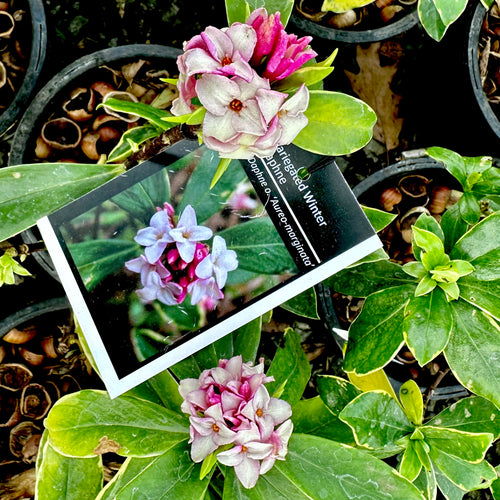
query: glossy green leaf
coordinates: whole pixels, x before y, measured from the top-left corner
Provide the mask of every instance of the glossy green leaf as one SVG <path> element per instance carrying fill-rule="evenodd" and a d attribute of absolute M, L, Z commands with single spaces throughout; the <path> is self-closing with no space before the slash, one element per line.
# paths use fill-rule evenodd
<path fill-rule="evenodd" d="M 309 121 L 307 126 L 300 132 L 292 143 L 308 151 L 325 155 L 343 155 L 351 153 L 361 148 L 369 142 L 372 137 L 374 126 L 376 122 L 376 115 L 370 107 L 362 101 L 343 93 L 317 90 L 310 91 L 309 106 L 305 113 Z"/>
<path fill-rule="evenodd" d="M 414 380 L 408 380 L 400 387 L 399 394 L 400 401 L 409 420 L 416 425 L 421 425 L 423 420 L 423 400 L 421 392 L 418 386 Z"/>
<path fill-rule="evenodd" d="M 292 407 L 292 421 L 294 425 L 294 432 L 322 437 L 331 440 L 354 446 L 356 444 L 352 429 L 338 418 L 339 411 L 333 413 L 324 403 L 319 396 L 313 398 L 305 399 L 296 402 Z"/>
<path fill-rule="evenodd" d="M 422 468 L 422 464 L 415 450 L 415 442 L 410 440 L 407 447 L 404 452 L 401 459 L 398 469 L 401 475 L 411 481 L 417 478 Z"/>
<path fill-rule="evenodd" d="M 464 398 L 452 404 L 430 420 L 427 424 L 436 427 L 442 427 L 459 430 L 472 433 L 488 433 L 493 434 L 496 439 L 500 436 L 500 412 L 493 403 L 484 398 L 475 396 Z"/>
<path fill-rule="evenodd" d="M 44 423 L 49 432 L 50 442 L 57 451 L 69 456 L 89 457 L 110 449 L 123 456 L 153 456 L 161 454 L 175 444 L 185 439 L 189 432 L 187 419 L 179 414 L 144 400 L 123 396 L 111 400 L 107 393 L 102 391 L 85 390 L 62 397 L 53 407 Z"/>
<path fill-rule="evenodd" d="M 497 466 L 495 470 L 496 470 L 497 474 L 497 479 L 493 481 L 491 487 L 491 491 L 495 500 L 499 500 L 500 498 L 500 466 Z"/>
<path fill-rule="evenodd" d="M 442 229 L 436 219 L 430 215 L 424 213 L 419 216 L 417 220 L 413 226 L 427 231 L 432 233 L 439 237 L 444 243 L 444 235 Z"/>
<path fill-rule="evenodd" d="M 403 324 L 404 338 L 411 351 L 422 367 L 437 356 L 446 346 L 448 342 L 453 324 L 451 309 L 445 295 L 441 289 L 437 288 L 426 295 L 416 297 L 412 297 L 405 308 L 405 315 Z"/>
<path fill-rule="evenodd" d="M 259 217 L 233 227 L 229 228 L 218 233 L 221 237 L 225 239 L 228 249 L 234 250 L 237 254 L 239 264 L 239 268 L 257 272 L 264 274 L 281 274 L 285 272 L 294 271 L 296 268 L 294 263 L 269 217 Z"/>
<path fill-rule="evenodd" d="M 474 274 L 473 276 L 479 280 L 487 280 L 487 281 L 500 279 L 500 266 L 497 265 L 500 260 L 500 247 L 489 250 L 487 253 L 472 260 L 469 264 L 474 267 Z"/>
<path fill-rule="evenodd" d="M 470 275 L 460 279 L 459 283 L 460 289 L 460 295 L 462 299 L 479 308 L 486 311 L 498 320 L 500 320 L 500 302 L 498 298 L 500 295 L 500 279 L 489 281 L 478 280 L 473 277 L 475 275 Z"/>
<path fill-rule="evenodd" d="M 432 471 L 432 466 L 429 455 L 430 448 L 428 444 L 424 441 L 422 435 L 422 439 L 414 439 L 415 435 L 420 433 L 418 428 L 411 437 L 410 440 L 419 459 L 421 463 L 426 471 Z"/>
<path fill-rule="evenodd" d="M 382 260 L 374 262 L 357 265 L 351 268 L 344 269 L 324 282 L 328 286 L 341 293 L 358 297 L 367 297 L 371 294 L 380 290 L 408 284 L 416 284 L 416 280 L 405 273 L 400 265 L 389 261 Z"/>
<path fill-rule="evenodd" d="M 310 288 L 289 300 L 281 305 L 282 308 L 297 315 L 312 319 L 319 319 L 317 308 L 317 300 L 314 288 Z"/>
<path fill-rule="evenodd" d="M 75 458 L 62 455 L 55 450 L 49 442 L 44 442 L 42 454 L 43 458 L 38 465 L 35 494 L 39 500 L 80 500 L 84 498 L 95 498 L 101 489 L 103 481 L 102 457 L 80 458 Z"/>
<path fill-rule="evenodd" d="M 233 355 L 241 355 L 244 363 L 250 361 L 255 362 L 261 337 L 262 319 L 263 318 L 259 317 L 255 319 L 239 328 L 230 334 L 233 340 Z"/>
<path fill-rule="evenodd" d="M 285 340 L 285 344 L 284 348 L 278 348 L 268 371 L 266 375 L 274 377 L 275 381 L 268 384 L 267 387 L 271 396 L 276 390 L 284 385 L 284 389 L 280 397 L 292 404 L 293 404 L 301 398 L 311 374 L 311 367 L 302 348 L 299 335 L 293 329 L 287 329 L 284 334 Z"/>
<path fill-rule="evenodd" d="M 115 111 L 123 113 L 130 114 L 143 118 L 163 131 L 167 130 L 176 125 L 165 121 L 164 122 L 163 118 L 171 116 L 169 112 L 144 103 L 127 101 L 114 98 L 108 98 L 104 103 L 99 105 L 98 107 L 110 108 Z"/>
<path fill-rule="evenodd" d="M 178 499 L 203 500 L 210 480 L 210 474 L 200 481 L 200 465 L 193 462 L 189 455 L 189 447 L 186 439 L 176 444 L 159 456 L 147 458 L 128 458 L 114 477 L 101 493 L 96 500 L 130 500 L 138 498 L 146 500 L 159 500 Z"/>
<path fill-rule="evenodd" d="M 442 241 L 438 236 L 431 232 L 414 226 L 413 229 L 413 239 L 416 244 L 422 251 L 420 257 L 424 267 L 428 270 L 434 269 L 437 266 L 448 264 L 449 259 L 444 252 L 444 246 Z"/>
<path fill-rule="evenodd" d="M 442 20 L 445 25 L 449 25 L 457 20 L 459 16 L 463 13 L 465 9 L 467 4 L 467 0 L 456 0 L 452 2 L 448 0 L 433 0 L 435 4 L 440 16 Z"/>
<path fill-rule="evenodd" d="M 439 468 L 434 467 L 435 476 L 438 488 L 439 488 L 445 497 L 446 500 L 462 500 L 464 495 L 464 490 L 460 488 L 456 485 L 445 475 L 441 472 Z"/>
<path fill-rule="evenodd" d="M 458 205 L 461 217 L 470 225 L 474 225 L 479 221 L 481 214 L 480 207 L 476 198 L 471 192 L 465 192 L 462 196 L 458 202 Z"/>
<path fill-rule="evenodd" d="M 300 68 L 284 79 L 276 81 L 272 86 L 272 89 L 282 92 L 288 92 L 297 89 L 303 84 L 309 87 L 323 80 L 332 73 L 334 67 L 327 67 L 317 64 L 305 65 Z"/>
<path fill-rule="evenodd" d="M 123 268 L 126 261 L 135 258 L 140 252 L 140 248 L 134 241 L 118 240 L 93 240 L 74 244 L 68 247 L 74 261 L 82 277 L 83 282 L 87 289 L 91 290 L 107 276 Z"/>
<path fill-rule="evenodd" d="M 420 21 L 427 34 L 435 40 L 439 42 L 443 37 L 448 27 L 443 22 L 437 10 L 433 0 L 419 0 L 418 5 L 418 13 Z"/>
<path fill-rule="evenodd" d="M 415 291 L 415 297 L 421 297 L 427 295 L 435 289 L 437 285 L 437 282 L 433 279 L 430 276 L 426 275 L 419 282 Z"/>
<path fill-rule="evenodd" d="M 449 253 L 457 241 L 467 232 L 468 224 L 461 218 L 458 205 L 457 203 L 447 209 L 442 216 L 440 223 L 442 229 L 445 236 L 445 252 Z"/>
<path fill-rule="evenodd" d="M 118 143 L 109 154 L 107 158 L 107 162 L 110 163 L 119 161 L 123 161 L 139 149 L 140 144 L 161 134 L 161 130 L 156 126 L 147 123 L 146 125 L 135 127 L 126 131 L 122 134 Z"/>
<path fill-rule="evenodd" d="M 154 391 L 159 398 L 162 405 L 171 410 L 180 413 L 180 409 L 183 399 L 178 390 L 178 383 L 167 369 L 151 378 L 146 382 Z"/>
<path fill-rule="evenodd" d="M 70 164 L 58 163 L 53 164 L 45 163 L 40 164 L 6 167 L 0 169 L 0 241 L 7 239 L 35 224 L 37 220 L 51 213 L 125 171 L 123 165 Z"/>
<path fill-rule="evenodd" d="M 402 266 L 404 272 L 420 280 L 428 274 L 427 270 L 425 268 L 421 262 L 416 261 L 412 261 L 407 263 Z"/>
<path fill-rule="evenodd" d="M 370 295 L 365 302 L 360 314 L 352 324 L 349 330 L 349 337 L 344 362 L 344 370 L 348 372 L 354 372 L 358 374 L 366 374 L 384 366 L 391 360 L 402 345 L 404 341 L 402 326 L 404 318 L 404 309 L 409 299 L 414 293 L 415 288 L 411 284 L 382 290 Z"/>
<path fill-rule="evenodd" d="M 377 250 L 376 251 L 369 254 L 358 261 L 348 266 L 349 268 L 354 267 L 361 264 L 375 262 L 382 260 L 389 260 L 389 257 L 387 253 L 381 248 Z"/>
<path fill-rule="evenodd" d="M 366 216 L 376 232 L 380 231 L 389 225 L 397 216 L 397 215 L 373 208 L 365 206 L 362 206 L 363 211 Z"/>
<path fill-rule="evenodd" d="M 465 162 L 462 156 L 451 150 L 439 147 L 431 147 L 426 150 L 427 154 L 436 160 L 442 162 L 454 177 L 459 181 L 462 186 L 465 186 L 466 181 L 468 174 Z"/>
<path fill-rule="evenodd" d="M 500 357 L 500 343 L 498 342 L 500 327 L 490 316 L 462 300 L 451 302 L 453 314 L 454 325 L 449 342 L 444 352 L 447 360 L 454 374 L 462 385 L 474 393 L 484 397 L 493 402 L 496 406 L 500 408 L 500 365 L 498 361 Z"/>
<path fill-rule="evenodd" d="M 358 375 L 352 372 L 347 373 L 350 382 L 357 388 L 363 392 L 372 391 L 384 391 L 396 400 L 398 399 L 388 377 L 383 369 L 379 369 L 364 375 Z"/>
<path fill-rule="evenodd" d="M 425 467 L 421 469 L 419 476 L 412 483 L 424 494 L 426 499 L 431 499 L 435 500 L 437 492 L 437 485 L 435 473 L 434 468 L 425 469 Z"/>
<path fill-rule="evenodd" d="M 290 441 L 288 454 L 285 461 L 277 461 L 271 470 L 260 477 L 255 487 L 250 490 L 240 489 L 230 475 L 224 486 L 224 499 L 233 500 L 263 500 L 267 499 L 280 500 L 317 500 L 324 499 L 347 500 L 355 498 L 366 498 L 372 500 L 423 500 L 422 494 L 408 481 L 398 474 L 388 465 L 364 452 L 333 441 L 314 436 L 293 434 Z"/>
<path fill-rule="evenodd" d="M 430 456 L 438 469 L 450 480 L 456 485 L 466 491 L 488 486 L 497 477 L 494 469 L 488 462 L 484 461 L 477 463 L 472 463 L 462 460 L 439 449 L 431 446 Z"/>
<path fill-rule="evenodd" d="M 320 398 L 333 414 L 338 415 L 348 403 L 352 401 L 356 397 L 361 394 L 361 391 L 355 387 L 352 383 L 345 379 L 336 376 L 326 375 L 318 375 L 316 379 L 317 387 Z"/>
<path fill-rule="evenodd" d="M 438 286 L 445 292 L 448 301 L 454 300 L 458 300 L 460 293 L 457 283 L 438 283 Z"/>
<path fill-rule="evenodd" d="M 320 11 L 326 12 L 330 11 L 336 13 L 342 13 L 347 11 L 351 9 L 362 7 L 372 2 L 374 0 L 324 0 Z"/>
<path fill-rule="evenodd" d="M 353 428 L 356 441 L 359 445 L 372 449 L 381 449 L 386 452 L 394 454 L 403 448 L 396 442 L 403 436 L 413 431 L 414 427 L 396 401 L 385 392 L 367 392 L 358 396 L 348 404 L 338 417 Z"/>
<path fill-rule="evenodd" d="M 293 0 L 225 0 L 227 17 L 229 25 L 235 22 L 245 23 L 247 17 L 247 9 L 246 5 L 247 3 L 251 12 L 261 7 L 265 7 L 269 15 L 278 12 L 282 13 L 280 17 L 282 23 L 285 28 L 293 8 Z"/>

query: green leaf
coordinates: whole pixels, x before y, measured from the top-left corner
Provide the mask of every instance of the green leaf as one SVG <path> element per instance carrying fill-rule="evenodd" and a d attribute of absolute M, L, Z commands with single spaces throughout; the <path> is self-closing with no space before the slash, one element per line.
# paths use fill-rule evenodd
<path fill-rule="evenodd" d="M 35 494 L 36 498 L 47 500 L 79 500 L 83 498 L 95 498 L 102 488 L 103 478 L 102 462 L 101 457 L 83 458 L 73 458 L 62 455 L 55 450 L 49 442 L 44 441 L 42 453 L 43 458 L 37 467 L 37 477 Z"/>
<path fill-rule="evenodd" d="M 349 268 L 354 267 L 358 265 L 367 263 L 376 262 L 382 260 L 389 260 L 389 257 L 387 253 L 381 248 L 371 253 L 359 260 L 347 267 Z"/>
<path fill-rule="evenodd" d="M 335 441 L 350 445 L 356 444 L 351 428 L 338 418 L 339 409 L 336 414 L 330 410 L 324 403 L 320 397 L 317 396 L 313 398 L 300 400 L 292 406 L 292 419 L 294 426 L 294 432 L 322 437 Z"/>
<path fill-rule="evenodd" d="M 348 381 L 339 377 L 328 375 L 318 375 L 316 379 L 318 392 L 320 397 L 329 410 L 335 415 L 338 415 L 346 405 L 356 397 L 361 394 L 361 391 Z"/>
<path fill-rule="evenodd" d="M 451 150 L 439 147 L 431 147 L 426 150 L 427 154 L 436 160 L 444 163 L 448 171 L 459 181 L 462 186 L 465 186 L 468 174 L 465 162 L 462 156 Z"/>
<path fill-rule="evenodd" d="M 232 160 L 227 158 L 220 158 L 219 161 L 218 165 L 209 187 L 211 189 L 216 185 L 228 168 Z"/>
<path fill-rule="evenodd" d="M 354 386 L 363 392 L 372 391 L 384 391 L 396 400 L 397 400 L 396 394 L 384 370 L 382 369 L 378 369 L 366 375 L 358 375 L 352 372 L 347 373 L 349 379 Z"/>
<path fill-rule="evenodd" d="M 439 42 L 443 37 L 448 27 L 443 22 L 437 10 L 433 0 L 419 0 L 418 5 L 418 13 L 420 21 L 427 34 L 435 40 Z M 431 149 L 437 149 L 436 147 Z"/>
<path fill-rule="evenodd" d="M 447 500 L 462 500 L 464 495 L 464 490 L 460 488 L 456 485 L 436 467 L 434 467 L 435 476 L 438 487 L 444 495 Z"/>
<path fill-rule="evenodd" d="M 400 401 L 409 420 L 416 425 L 421 425 L 423 420 L 423 401 L 421 392 L 418 386 L 414 380 L 409 380 L 400 386 L 399 395 Z"/>
<path fill-rule="evenodd" d="M 454 300 L 458 300 L 460 293 L 460 292 L 459 288 L 456 282 L 452 283 L 438 283 L 438 285 L 445 293 L 448 301 Z"/>
<path fill-rule="evenodd" d="M 224 499 L 237 500 L 262 500 L 266 499 L 281 500 L 298 500 L 325 499 L 346 500 L 350 498 L 366 498 L 372 500 L 423 500 L 421 493 L 408 481 L 395 472 L 390 466 L 364 452 L 333 441 L 314 436 L 293 434 L 290 440 L 289 451 L 285 461 L 277 461 L 272 469 L 264 475 L 260 476 L 256 486 L 250 490 L 240 490 L 230 474 L 224 485 Z"/>
<path fill-rule="evenodd" d="M 226 0 L 226 11 L 229 25 L 235 22 L 244 23 L 248 17 L 246 5 L 247 3 L 251 12 L 261 7 L 265 7 L 269 15 L 277 12 L 281 12 L 280 20 L 285 28 L 293 8 L 293 0 Z"/>
<path fill-rule="evenodd" d="M 334 67 L 328 67 L 318 64 L 314 64 L 310 65 L 305 65 L 292 73 L 291 75 L 272 84 L 272 89 L 281 92 L 289 92 L 298 88 L 303 84 L 309 87 L 323 80 L 332 73 Z"/>
<path fill-rule="evenodd" d="M 0 241 L 7 239 L 35 224 L 37 220 L 51 213 L 125 171 L 123 165 L 70 164 L 58 163 L 52 163 L 37 164 L 7 167 L 0 169 Z"/>
<path fill-rule="evenodd" d="M 404 272 L 420 280 L 428 275 L 427 271 L 421 262 L 414 261 L 404 264 L 402 268 Z"/>
<path fill-rule="evenodd" d="M 480 207 L 478 201 L 474 195 L 470 192 L 464 192 L 464 193 L 458 202 L 459 211 L 461 216 L 469 225 L 473 225 L 477 223 L 480 219 L 481 213 Z"/>
<path fill-rule="evenodd" d="M 439 224 L 433 216 L 422 213 L 418 218 L 413 227 L 417 227 L 417 228 L 425 230 L 434 234 L 439 237 L 440 240 L 444 242 L 444 235 L 442 230 Z"/>
<path fill-rule="evenodd" d="M 362 7 L 368 4 L 373 2 L 373 0 L 324 0 L 320 11 L 326 12 L 330 11 L 336 13 L 342 13 L 352 9 Z"/>
<path fill-rule="evenodd" d="M 500 436 L 500 411 L 491 402 L 484 398 L 475 396 L 462 399 L 444 410 L 430 420 L 427 424 L 436 427 L 442 427 L 450 429 L 455 429 L 472 433 L 489 433 L 494 435 L 495 439 Z"/>
<path fill-rule="evenodd" d="M 397 215 L 373 208 L 365 206 L 362 206 L 363 211 L 376 232 L 380 231 L 389 225 L 397 216 Z"/>
<path fill-rule="evenodd" d="M 343 294 L 358 297 L 366 297 L 380 290 L 410 284 L 416 284 L 415 279 L 409 277 L 403 270 L 402 266 L 398 264 L 383 260 L 357 265 L 351 268 L 344 269 L 325 281 L 326 285 Z"/>
<path fill-rule="evenodd" d="M 189 446 L 186 439 L 176 444 L 159 456 L 148 458 L 128 458 L 118 472 L 108 484 L 96 500 L 121 500 L 138 498 L 153 500 L 183 499 L 196 500 L 203 500 L 210 480 L 210 474 L 201 481 L 199 477 L 200 465 L 193 462 L 189 455 Z"/>
<path fill-rule="evenodd" d="M 289 328 L 285 332 L 284 336 L 285 340 L 285 347 L 277 350 L 269 369 L 267 373 L 268 376 L 274 376 L 275 382 L 270 382 L 267 386 L 268 390 L 271 395 L 281 386 L 284 384 L 284 390 L 280 397 L 292 404 L 293 404 L 301 398 L 311 374 L 311 367 L 302 348 L 299 335 L 293 330 Z"/>
<path fill-rule="evenodd" d="M 167 369 L 151 378 L 146 382 L 155 392 L 159 398 L 163 406 L 175 412 L 180 413 L 180 409 L 183 399 L 178 390 L 178 383 Z"/>
<path fill-rule="evenodd" d="M 474 393 L 484 397 L 491 401 L 498 407 L 500 406 L 500 365 L 498 361 L 500 354 L 500 345 L 498 341 L 500 326 L 488 315 L 462 300 L 459 300 L 451 303 L 453 314 L 454 325 L 449 342 L 444 352 L 451 369 L 461 384 Z"/>
<path fill-rule="evenodd" d="M 358 396 L 348 404 L 338 417 L 353 429 L 357 444 L 361 446 L 394 454 L 402 450 L 402 446 L 396 443 L 403 436 L 413 431 L 414 427 L 409 420 L 397 402 L 385 392 L 367 392 Z"/>
<path fill-rule="evenodd" d="M 409 299 L 414 293 L 415 288 L 411 284 L 382 290 L 371 295 L 366 300 L 360 314 L 352 324 L 349 330 L 349 339 L 344 361 L 344 371 L 349 372 L 354 372 L 358 374 L 366 374 L 384 366 L 391 360 L 402 345 L 404 341 L 402 325 L 404 318 L 404 309 Z"/>
<path fill-rule="evenodd" d="M 189 432 L 187 419 L 183 416 L 144 400 L 125 396 L 112 399 L 103 391 L 85 390 L 62 397 L 53 407 L 45 421 L 45 425 L 49 432 L 50 442 L 56 450 L 68 456 L 89 457 L 110 449 L 123 456 L 152 456 L 161 454 L 173 445 L 185 439 Z"/>
<path fill-rule="evenodd" d="M 281 274 L 287 272 L 294 271 L 296 268 L 292 259 L 269 217 L 259 217 L 219 232 L 218 234 L 225 239 L 228 249 L 234 250 L 237 254 L 239 264 L 239 268 L 264 274 Z"/>
<path fill-rule="evenodd" d="M 415 243 L 422 251 L 420 259 L 427 270 L 432 270 L 438 266 L 448 264 L 449 259 L 444 252 L 444 246 L 442 240 L 432 232 L 413 226 L 413 239 Z"/>
<path fill-rule="evenodd" d="M 449 253 L 458 240 L 467 232 L 468 224 L 464 221 L 460 215 L 458 204 L 455 204 L 448 208 L 447 209 L 442 216 L 440 223 L 445 237 L 445 252 Z"/>
<path fill-rule="evenodd" d="M 104 109 L 109 108 L 115 111 L 134 115 L 143 118 L 164 132 L 176 125 L 163 120 L 163 118 L 171 116 L 169 112 L 154 107 L 150 105 L 139 102 L 134 102 L 122 100 L 114 98 L 109 98 L 102 104 L 98 105 L 98 108 L 103 107 Z"/>
<path fill-rule="evenodd" d="M 184 192 L 182 200 L 178 208 L 179 213 L 188 205 L 192 206 L 196 212 L 198 223 L 204 222 L 222 209 L 236 189 L 237 185 L 247 178 L 243 169 L 239 161 L 231 161 L 224 176 L 213 189 L 210 186 L 210 180 L 215 172 L 219 161 L 216 152 L 206 149 L 190 178 Z"/>
<path fill-rule="evenodd" d="M 429 445 L 423 440 L 423 436 L 418 427 L 410 438 L 410 440 L 419 459 L 423 466 L 426 471 L 432 471 L 432 465 L 428 454 L 430 450 Z M 418 433 L 418 439 L 416 436 Z"/>
<path fill-rule="evenodd" d="M 411 351 L 422 367 L 437 356 L 446 346 L 448 342 L 453 324 L 451 309 L 444 293 L 438 287 L 426 295 L 417 297 L 412 297 L 405 308 L 405 315 L 403 324 L 404 338 Z"/>
<path fill-rule="evenodd" d="M 500 279 L 492 281 L 486 281 L 475 279 L 473 275 L 462 277 L 459 282 L 460 288 L 460 297 L 474 306 L 486 311 L 499 321 L 500 319 L 500 302 L 498 298 L 500 295 Z"/>
<path fill-rule="evenodd" d="M 84 284 L 88 290 L 91 290 L 107 276 L 123 268 L 125 262 L 137 256 L 139 252 L 139 247 L 134 241 L 118 240 L 93 240 L 69 245 L 68 248 L 77 267 L 81 275 Z"/>
<path fill-rule="evenodd" d="M 436 476 L 435 473 L 434 468 L 430 467 L 428 470 L 425 467 L 421 469 L 419 476 L 412 482 L 424 495 L 426 499 L 436 500 L 437 490 Z M 419 445 L 420 441 L 416 444 Z"/>
<path fill-rule="evenodd" d="M 373 129 L 377 119 L 376 115 L 370 107 L 362 101 L 343 93 L 317 90 L 310 91 L 309 106 L 305 113 L 309 121 L 307 126 L 300 132 L 292 143 L 308 151 L 325 155 L 345 155 L 353 152 L 361 148 L 369 142 L 372 137 Z"/>
<path fill-rule="evenodd" d="M 284 309 L 300 316 L 312 319 L 319 319 L 317 308 L 317 300 L 315 290 L 314 288 L 308 289 L 279 306 Z"/>
<path fill-rule="evenodd" d="M 497 474 L 497 479 L 493 481 L 491 487 L 491 491 L 495 500 L 499 500 L 500 498 L 500 466 L 497 466 L 495 470 L 496 470 Z"/>
<path fill-rule="evenodd" d="M 401 475 L 406 478 L 410 481 L 414 481 L 418 476 L 422 468 L 422 464 L 415 450 L 415 441 L 409 440 L 408 446 L 404 452 L 398 468 Z"/>
<path fill-rule="evenodd" d="M 444 24 L 447 26 L 451 24 L 457 20 L 459 16 L 463 13 L 467 5 L 467 0 L 456 0 L 452 2 L 448 0 L 434 0 L 435 5 Z"/>
<path fill-rule="evenodd" d="M 427 295 L 435 289 L 437 285 L 437 282 L 429 276 L 427 275 L 422 278 L 417 287 L 415 291 L 415 297 L 419 297 Z"/>
<path fill-rule="evenodd" d="M 122 134 L 118 143 L 109 154 L 107 160 L 108 163 L 123 161 L 134 152 L 138 151 L 140 144 L 161 134 L 161 129 L 151 124 L 146 124 L 146 125 L 135 127 L 126 131 Z"/>

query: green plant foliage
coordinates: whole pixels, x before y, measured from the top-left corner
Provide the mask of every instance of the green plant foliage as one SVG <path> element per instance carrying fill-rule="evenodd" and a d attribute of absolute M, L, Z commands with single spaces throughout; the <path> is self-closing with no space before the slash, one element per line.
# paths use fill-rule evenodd
<path fill-rule="evenodd" d="M 17 250 L 13 249 L 7 249 L 4 253 L 0 258 L 0 287 L 5 284 L 12 285 L 16 283 L 15 275 L 22 276 L 31 276 L 31 273 L 17 262 L 14 257 L 18 256 L 17 255 Z"/>
<path fill-rule="evenodd" d="M 281 15 L 280 19 L 284 27 L 286 27 L 293 8 L 293 0 L 225 0 L 226 10 L 228 22 L 230 24 L 237 22 L 244 23 L 248 17 L 250 12 L 264 6 L 270 15 L 279 11 Z"/>
<path fill-rule="evenodd" d="M 7 239 L 35 224 L 39 219 L 49 214 L 125 171 L 123 165 L 70 164 L 58 163 L 53 164 L 46 163 L 8 167 L 0 169 L 0 241 Z"/>
<path fill-rule="evenodd" d="M 293 143 L 306 150 L 316 153 L 335 156 L 349 154 L 367 144 L 372 136 L 372 131 L 377 119 L 376 115 L 370 107 L 362 101 L 342 93 L 318 90 L 310 91 L 309 106 L 305 113 L 309 121 L 307 126 L 298 134 Z"/>
<path fill-rule="evenodd" d="M 317 308 L 317 298 L 314 288 L 310 288 L 289 300 L 281 305 L 282 308 L 297 315 L 312 319 L 319 319 Z"/>
<path fill-rule="evenodd" d="M 345 12 L 352 9 L 362 7 L 373 2 L 373 0 L 324 0 L 321 9 L 321 11 L 325 12 L 330 11 L 336 13 L 340 13 Z"/>
<path fill-rule="evenodd" d="M 421 425 L 423 421 L 423 399 L 419 388 L 414 380 L 409 380 L 402 385 L 399 391 L 399 398 L 403 408 L 409 420 L 415 425 Z"/>
<path fill-rule="evenodd" d="M 158 127 L 147 123 L 146 125 L 135 127 L 124 132 L 115 148 L 109 153 L 107 160 L 108 163 L 123 161 L 133 153 L 138 151 L 139 147 L 142 143 L 159 135 L 162 131 Z"/>

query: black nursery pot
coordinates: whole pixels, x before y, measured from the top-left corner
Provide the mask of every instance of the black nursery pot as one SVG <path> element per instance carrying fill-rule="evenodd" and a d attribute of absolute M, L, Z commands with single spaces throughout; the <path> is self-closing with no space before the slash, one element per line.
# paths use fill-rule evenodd
<path fill-rule="evenodd" d="M 31 48 L 29 58 L 29 62 L 22 83 L 9 107 L 0 115 L 0 136 L 4 134 L 13 124 L 24 109 L 36 85 L 37 81 L 42 69 L 45 57 L 47 44 L 47 31 L 45 14 L 42 0 L 27 0 L 27 4 L 29 8 L 29 15 L 31 19 Z"/>
<path fill-rule="evenodd" d="M 348 44 L 371 43 L 389 39 L 401 34 L 409 30 L 418 24 L 418 14 L 416 8 L 399 19 L 384 26 L 376 28 L 363 30 L 354 28 L 350 29 L 340 29 L 323 25 L 303 17 L 300 13 L 294 11 L 290 18 L 290 23 L 305 33 L 315 37 L 330 41 L 342 42 Z"/>
<path fill-rule="evenodd" d="M 104 65 L 125 64 L 139 58 L 143 58 L 149 61 L 158 62 L 166 66 L 173 72 L 175 71 L 175 61 L 181 50 L 165 46 L 149 44 L 137 44 L 109 48 L 101 50 L 78 59 L 53 77 L 37 94 L 23 116 L 15 133 L 9 158 L 9 166 L 34 162 L 28 153 L 34 151 L 37 137 L 43 121 L 47 116 L 52 105 L 57 102 L 89 73 Z M 59 279 L 51 259 L 47 252 L 41 251 L 36 253 L 34 257 L 44 270 L 57 280 Z M 30 229 L 21 233 L 25 243 L 33 243 L 40 240 L 38 230 Z"/>

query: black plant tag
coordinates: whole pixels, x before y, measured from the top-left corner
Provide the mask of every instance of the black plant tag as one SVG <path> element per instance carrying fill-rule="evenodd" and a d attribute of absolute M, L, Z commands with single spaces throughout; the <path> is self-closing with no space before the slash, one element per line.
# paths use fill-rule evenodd
<path fill-rule="evenodd" d="M 322 157 L 293 146 L 279 147 L 274 157 L 257 158 L 244 162 L 244 168 L 255 190 L 300 271 L 306 271 L 322 263 L 347 251 L 375 234 L 373 229 L 332 157 Z"/>

